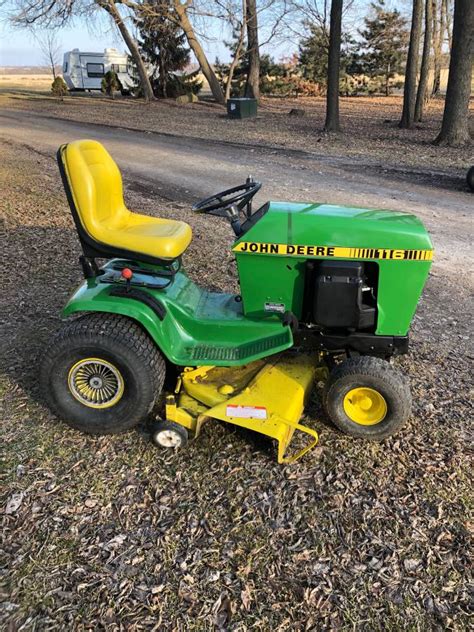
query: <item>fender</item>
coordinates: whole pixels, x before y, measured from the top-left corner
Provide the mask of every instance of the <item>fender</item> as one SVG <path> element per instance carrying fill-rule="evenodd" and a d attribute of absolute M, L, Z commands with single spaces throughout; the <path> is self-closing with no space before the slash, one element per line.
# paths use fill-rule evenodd
<path fill-rule="evenodd" d="M 186 359 L 176 352 L 181 346 L 176 338 L 177 333 L 175 324 L 163 304 L 150 293 L 142 289 L 132 288 L 127 294 L 124 287 L 119 287 L 97 283 L 92 279 L 81 284 L 69 299 L 62 312 L 63 317 L 67 317 L 73 314 L 89 312 L 104 312 L 117 314 L 128 317 L 138 322 L 146 331 L 167 358 L 172 362 L 179 365 L 183 363 Z"/>
<path fill-rule="evenodd" d="M 287 349 L 293 345 L 293 336 L 290 328 L 275 315 L 256 320 L 244 316 L 241 304 L 234 295 L 208 292 L 198 287 L 181 271 L 175 277 L 172 284 L 165 289 L 158 290 L 149 288 L 132 286 L 128 292 L 124 284 L 104 283 L 94 278 L 88 279 L 81 284 L 69 299 L 62 313 L 64 317 L 83 312 L 104 312 L 118 314 L 135 320 L 148 334 L 169 361 L 178 366 L 235 366 L 242 365 Z"/>

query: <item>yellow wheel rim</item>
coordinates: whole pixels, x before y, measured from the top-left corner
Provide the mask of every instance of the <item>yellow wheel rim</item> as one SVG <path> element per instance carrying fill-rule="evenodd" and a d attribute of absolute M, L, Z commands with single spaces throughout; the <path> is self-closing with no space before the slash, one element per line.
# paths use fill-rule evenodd
<path fill-rule="evenodd" d="M 345 395 L 343 403 L 344 411 L 351 421 L 361 425 L 368 426 L 380 423 L 385 417 L 387 413 L 387 404 L 385 398 L 377 391 L 368 387 L 359 387 L 351 390 Z"/>
<path fill-rule="evenodd" d="M 108 408 L 115 405 L 122 397 L 124 390 L 124 380 L 119 370 L 111 363 L 102 359 L 96 358 L 86 358 L 79 361 L 72 366 L 68 375 L 68 386 L 71 393 L 80 403 L 88 407 L 98 409 Z"/>

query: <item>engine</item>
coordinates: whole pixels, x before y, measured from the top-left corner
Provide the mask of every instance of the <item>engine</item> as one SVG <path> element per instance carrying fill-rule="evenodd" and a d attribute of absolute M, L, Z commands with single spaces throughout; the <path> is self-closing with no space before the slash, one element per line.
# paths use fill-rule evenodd
<path fill-rule="evenodd" d="M 323 331 L 339 332 L 374 331 L 377 319 L 377 304 L 376 295 L 378 280 L 378 266 L 371 262 L 349 261 L 338 260 L 334 261 L 322 260 L 324 261 L 307 260 L 305 273 L 304 320 L 307 324 L 316 326 Z"/>

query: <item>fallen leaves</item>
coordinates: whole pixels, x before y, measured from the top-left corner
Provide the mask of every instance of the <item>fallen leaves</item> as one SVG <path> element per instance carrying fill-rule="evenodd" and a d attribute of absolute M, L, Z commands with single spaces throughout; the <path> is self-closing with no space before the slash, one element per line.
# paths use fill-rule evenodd
<path fill-rule="evenodd" d="M 5 510 L 5 514 L 14 514 L 20 507 L 23 501 L 25 494 L 22 492 L 12 494 L 7 501 Z"/>

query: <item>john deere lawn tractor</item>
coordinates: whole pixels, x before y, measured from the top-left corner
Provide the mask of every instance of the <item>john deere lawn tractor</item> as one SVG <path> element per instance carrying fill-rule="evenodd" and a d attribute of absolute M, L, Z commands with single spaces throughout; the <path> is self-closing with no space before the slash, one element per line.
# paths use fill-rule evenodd
<path fill-rule="evenodd" d="M 136 214 L 125 207 L 120 171 L 101 143 L 82 139 L 62 146 L 58 152 L 59 168 L 82 247 L 81 265 L 85 279 L 64 307 L 63 315 L 69 318 L 46 351 L 41 370 L 42 390 L 52 409 L 72 427 L 94 434 L 124 432 L 153 414 L 152 438 L 158 446 L 176 448 L 198 435 L 205 420 L 219 420 L 267 435 L 278 443 L 278 462 L 295 461 L 317 443 L 317 432 L 300 421 L 314 384 L 324 382 L 323 404 L 329 418 L 341 430 L 355 437 L 380 440 L 396 432 L 410 415 L 411 395 L 405 376 L 390 362 L 394 356 L 408 352 L 408 329 L 430 269 L 433 254 L 431 241 L 421 222 L 411 214 L 317 203 L 269 202 L 254 210 L 251 201 L 262 185 L 252 180 L 197 203 L 193 211 L 226 217 L 236 237 L 232 247 L 237 262 L 240 293 L 214 293 L 196 285 L 183 270 L 181 258 L 192 240 L 192 229 L 184 222 Z M 287 448 L 296 431 L 305 439 L 296 454 Z M 170 391 L 161 397 L 166 379 Z"/>

